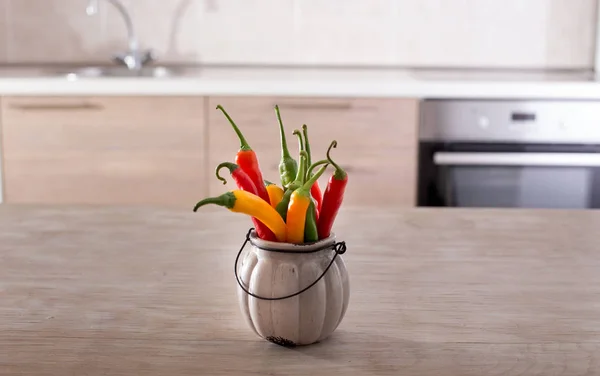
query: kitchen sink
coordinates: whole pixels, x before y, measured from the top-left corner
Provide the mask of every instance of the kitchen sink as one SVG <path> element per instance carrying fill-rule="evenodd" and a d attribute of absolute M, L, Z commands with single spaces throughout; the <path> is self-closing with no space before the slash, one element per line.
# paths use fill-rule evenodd
<path fill-rule="evenodd" d="M 68 70 L 61 70 L 56 72 L 57 75 L 63 75 L 70 79 L 83 78 L 110 77 L 142 77 L 159 78 L 176 76 L 182 74 L 182 71 L 175 68 L 171 68 L 162 66 L 157 66 L 143 67 L 138 70 L 132 70 L 125 67 L 118 66 L 116 67 L 87 67 Z"/>
<path fill-rule="evenodd" d="M 149 65 L 137 70 L 131 70 L 124 66 L 104 66 L 100 65 L 98 66 L 68 66 L 58 67 L 38 66 L 4 67 L 0 66 L 0 78 L 37 77 L 62 77 L 68 80 L 72 80 L 92 78 L 109 78 L 113 77 L 126 78 L 130 77 L 155 78 L 157 79 L 181 76 L 199 75 L 201 69 L 197 67 L 169 66 Z"/>

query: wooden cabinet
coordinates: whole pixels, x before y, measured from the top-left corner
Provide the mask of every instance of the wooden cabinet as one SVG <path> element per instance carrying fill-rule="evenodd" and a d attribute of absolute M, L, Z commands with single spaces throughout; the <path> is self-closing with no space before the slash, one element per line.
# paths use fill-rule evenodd
<path fill-rule="evenodd" d="M 215 106 L 221 104 L 240 128 L 250 145 L 258 154 L 265 179 L 279 183 L 278 166 L 280 155 L 278 124 L 274 109 L 275 104 L 279 105 L 287 136 L 288 144 L 294 156 L 298 155 L 298 140 L 292 135 L 293 129 L 301 129 L 302 124 L 307 124 L 313 157 L 313 161 L 324 158 L 328 146 L 333 139 L 338 140 L 338 147 L 332 151 L 332 157 L 348 171 L 349 177 L 345 205 L 359 205 L 378 206 L 383 205 L 414 206 L 416 201 L 417 125 L 418 100 L 414 99 L 359 99 L 334 98 L 330 99 L 275 97 L 210 97 L 208 108 L 208 160 L 209 194 L 216 195 L 234 187 L 232 179 L 225 187 L 214 175 L 214 168 L 222 161 L 233 161 L 240 144 L 237 137 L 223 114 Z M 319 181 L 324 190 L 330 172 Z"/>
<path fill-rule="evenodd" d="M 418 103 L 416 99 L 254 97 L 166 97 L 8 97 L 2 99 L 2 141 L 4 173 L 4 201 L 9 203 L 151 205 L 191 208 L 197 200 L 208 195 L 217 195 L 236 186 L 230 177 L 226 186 L 215 178 L 214 169 L 222 161 L 233 161 L 240 145 L 237 136 L 221 111 L 215 108 L 220 103 L 239 126 L 253 149 L 257 152 L 265 179 L 279 183 L 278 165 L 281 157 L 278 126 L 274 105 L 279 104 L 286 132 L 288 144 L 293 155 L 298 157 L 298 142 L 292 131 L 308 124 L 313 160 L 324 159 L 328 145 L 335 139 L 338 143 L 331 156 L 350 173 L 345 204 L 373 206 L 390 205 L 407 207 L 416 205 L 417 119 Z M 323 189 L 332 170 L 319 180 Z"/>
<path fill-rule="evenodd" d="M 204 117 L 204 98 L 200 97 L 7 97 L 2 100 L 4 176 L 5 203 L 18 203 L 142 204 L 192 208 L 196 200 L 206 195 Z"/>

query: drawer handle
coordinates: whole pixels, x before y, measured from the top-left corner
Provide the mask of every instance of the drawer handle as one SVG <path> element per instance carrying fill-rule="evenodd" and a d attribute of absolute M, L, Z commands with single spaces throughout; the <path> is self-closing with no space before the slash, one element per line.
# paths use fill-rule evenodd
<path fill-rule="evenodd" d="M 321 110 L 319 111 L 328 110 L 343 111 L 352 109 L 353 105 L 352 102 L 344 102 L 342 103 L 286 103 L 278 104 L 279 108 L 284 108 L 296 110 Z M 275 103 L 271 106 L 274 107 Z"/>
<path fill-rule="evenodd" d="M 67 110 L 72 111 L 82 110 L 87 111 L 98 111 L 103 110 L 103 106 L 98 104 L 83 102 L 85 103 L 59 104 L 13 104 L 10 106 L 11 108 L 23 111 L 63 111 Z"/>

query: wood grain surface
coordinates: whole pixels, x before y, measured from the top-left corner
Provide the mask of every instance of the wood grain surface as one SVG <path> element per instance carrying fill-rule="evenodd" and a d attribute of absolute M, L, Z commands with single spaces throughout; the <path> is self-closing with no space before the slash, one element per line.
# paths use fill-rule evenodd
<path fill-rule="evenodd" d="M 600 261 L 600 211 L 421 209 L 378 211 L 344 207 L 335 228 L 339 240 L 347 241 L 346 261 L 351 283 L 350 303 L 344 321 L 327 341 L 307 347 L 283 348 L 260 339 L 246 325 L 238 309 L 232 263 L 251 222 L 247 218 L 216 207 L 192 214 L 191 210 L 163 210 L 147 207 L 43 207 L 0 205 L 0 375 L 335 375 L 600 375 Z"/>
<path fill-rule="evenodd" d="M 204 97 L 143 97 L 114 96 L 98 97 L 18 97 L 2 98 L 2 146 L 4 165 L 5 202 L 36 204 L 86 204 L 109 205 L 133 204 L 183 208 L 198 195 L 206 195 L 208 191 L 205 167 L 205 147 Z"/>

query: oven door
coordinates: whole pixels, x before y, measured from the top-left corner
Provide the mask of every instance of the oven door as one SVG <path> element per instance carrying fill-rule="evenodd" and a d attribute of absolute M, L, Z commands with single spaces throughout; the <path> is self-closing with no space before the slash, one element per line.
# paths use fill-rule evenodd
<path fill-rule="evenodd" d="M 434 151 L 430 156 L 431 173 L 428 188 L 420 198 L 422 206 L 529 208 L 552 208 L 575 209 L 600 208 L 600 153 L 584 153 L 570 152 L 564 153 L 542 152 L 459 152 L 458 151 Z"/>

